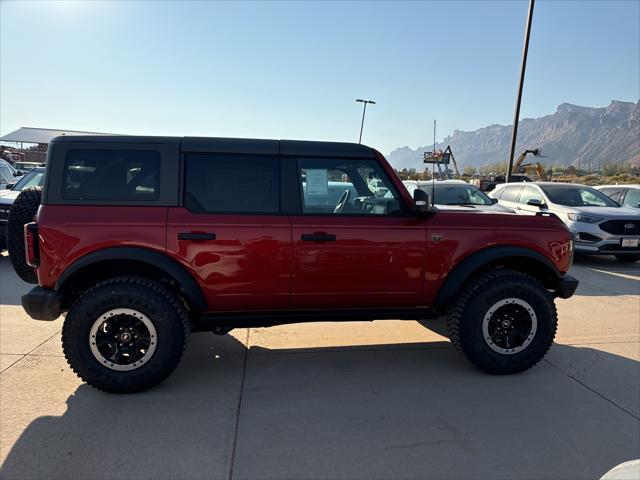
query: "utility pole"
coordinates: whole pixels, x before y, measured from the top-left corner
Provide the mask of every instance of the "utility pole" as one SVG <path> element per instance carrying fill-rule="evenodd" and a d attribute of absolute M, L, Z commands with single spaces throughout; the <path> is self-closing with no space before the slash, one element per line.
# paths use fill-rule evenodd
<path fill-rule="evenodd" d="M 519 85 L 513 123 L 513 129 L 511 145 L 509 157 L 509 165 L 506 174 L 506 181 L 510 183 L 517 137 L 517 133 L 520 110 L 523 87 L 525 76 L 528 50 L 535 0 L 529 0 L 529 7 L 526 26 L 523 50 L 520 76 Z"/>
<path fill-rule="evenodd" d="M 363 113 L 360 132 L 359 141 L 360 144 L 362 139 L 363 128 L 365 117 L 367 104 L 376 104 L 376 102 L 371 100 L 357 99 L 356 98 L 356 102 L 360 102 L 364 104 L 363 109 Z"/>

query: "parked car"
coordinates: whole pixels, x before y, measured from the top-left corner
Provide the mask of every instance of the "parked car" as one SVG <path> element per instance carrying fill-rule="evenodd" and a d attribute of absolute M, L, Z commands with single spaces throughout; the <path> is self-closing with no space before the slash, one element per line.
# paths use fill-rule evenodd
<path fill-rule="evenodd" d="M 20 162 L 14 162 L 13 167 L 18 171 L 23 173 L 23 174 L 37 167 L 43 167 L 44 163 L 19 161 Z"/>
<path fill-rule="evenodd" d="M 403 183 L 411 195 L 418 188 L 428 193 L 433 202 L 440 208 L 447 208 L 451 206 L 463 206 L 474 209 L 488 211 L 492 211 L 514 213 L 514 210 L 503 206 L 476 187 L 461 180 L 422 181 L 408 180 Z"/>
<path fill-rule="evenodd" d="M 640 209 L 640 185 L 636 184 L 631 184 L 627 185 L 606 185 L 594 187 L 595 188 L 608 196 L 622 206 L 633 208 Z"/>
<path fill-rule="evenodd" d="M 11 207 L 17 197 L 23 189 L 34 187 L 42 187 L 44 180 L 45 168 L 37 168 L 18 178 L 18 181 L 14 184 L 9 182 L 8 188 L 4 190 L 0 190 L 0 251 L 6 248 L 6 228 Z"/>
<path fill-rule="evenodd" d="M 7 184 L 8 185 L 15 183 L 16 179 L 22 175 L 22 172 L 18 172 L 10 163 L 4 160 L 0 160 L 0 191 L 7 188 Z"/>
<path fill-rule="evenodd" d="M 558 323 L 554 297 L 569 298 L 579 282 L 567 274 L 573 257 L 571 234 L 556 217 L 509 215 L 468 210 L 453 213 L 430 208 L 429 195 L 418 188 L 412 198 L 381 153 L 362 144 L 240 139 L 112 136 L 62 136 L 51 141 L 44 189 L 23 189 L 11 209 L 7 234 L 12 265 L 24 280 L 39 284 L 21 298 L 24 309 L 34 319 L 53 320 L 66 311 L 62 332 L 63 351 L 72 369 L 88 384 L 109 392 L 139 392 L 163 381 L 178 365 L 191 331 L 205 330 L 221 334 L 240 328 L 322 320 L 427 319 L 445 314 L 452 343 L 478 367 L 495 375 L 521 372 L 540 361 L 551 346 Z M 373 178 L 383 183 L 388 194 L 379 197 L 370 185 Z"/>
<path fill-rule="evenodd" d="M 517 213 L 532 215 L 550 213 L 561 219 L 573 234 L 576 253 L 596 255 L 613 255 L 621 262 L 635 262 L 640 260 L 640 215 L 637 210 L 622 207 L 610 198 L 594 188 L 578 184 L 543 182 L 522 184 L 502 184 L 489 194 L 503 205 L 515 209 Z"/>

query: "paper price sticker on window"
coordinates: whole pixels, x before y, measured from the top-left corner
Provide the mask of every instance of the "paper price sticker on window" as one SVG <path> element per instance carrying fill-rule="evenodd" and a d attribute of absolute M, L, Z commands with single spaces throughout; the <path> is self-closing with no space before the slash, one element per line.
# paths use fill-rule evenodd
<path fill-rule="evenodd" d="M 308 195 L 328 195 L 328 171 L 325 169 L 310 169 L 306 171 L 306 189 Z"/>

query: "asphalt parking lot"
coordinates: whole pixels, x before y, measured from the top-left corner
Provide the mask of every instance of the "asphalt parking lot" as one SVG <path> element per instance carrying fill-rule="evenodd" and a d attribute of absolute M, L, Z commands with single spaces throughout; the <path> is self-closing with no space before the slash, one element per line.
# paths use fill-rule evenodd
<path fill-rule="evenodd" d="M 16 277 L 6 256 L 0 256 L 0 478 L 79 479 L 127 478 L 348 479 L 373 478 L 538 478 L 595 479 L 622 462 L 640 457 L 640 264 L 624 265 L 607 258 L 580 259 L 571 272 L 582 281 L 575 297 L 558 301 L 560 322 L 556 343 L 542 363 L 522 375 L 497 377 L 480 373 L 456 354 L 441 333 L 442 322 L 385 321 L 366 323 L 321 323 L 235 331 L 224 337 L 206 333 L 194 334 L 180 367 L 164 384 L 146 393 L 124 396 L 101 393 L 85 385 L 68 368 L 60 348 L 61 319 L 54 322 L 30 321 L 19 305 L 20 295 L 30 287 Z"/>

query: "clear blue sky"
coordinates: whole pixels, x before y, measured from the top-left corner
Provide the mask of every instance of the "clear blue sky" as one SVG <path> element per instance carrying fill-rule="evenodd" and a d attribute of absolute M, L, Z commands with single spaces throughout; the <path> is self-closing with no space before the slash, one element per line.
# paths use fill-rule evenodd
<path fill-rule="evenodd" d="M 223 136 L 357 141 L 362 108 L 354 98 L 372 98 L 379 103 L 368 109 L 363 141 L 387 153 L 396 147 L 430 144 L 433 118 L 438 119 L 438 140 L 457 129 L 472 130 L 494 123 L 511 124 L 519 70 L 527 1 L 503 1 L 393 2 L 188 2 L 118 1 L 110 3 L 50 2 L 2 2 L 0 9 L 0 134 L 27 126 L 138 134 Z M 558 103 L 567 102 L 588 106 L 606 106 L 612 99 L 636 102 L 640 96 L 640 1 L 538 1 L 536 5 L 521 117 L 533 117 L 553 113 Z"/>

